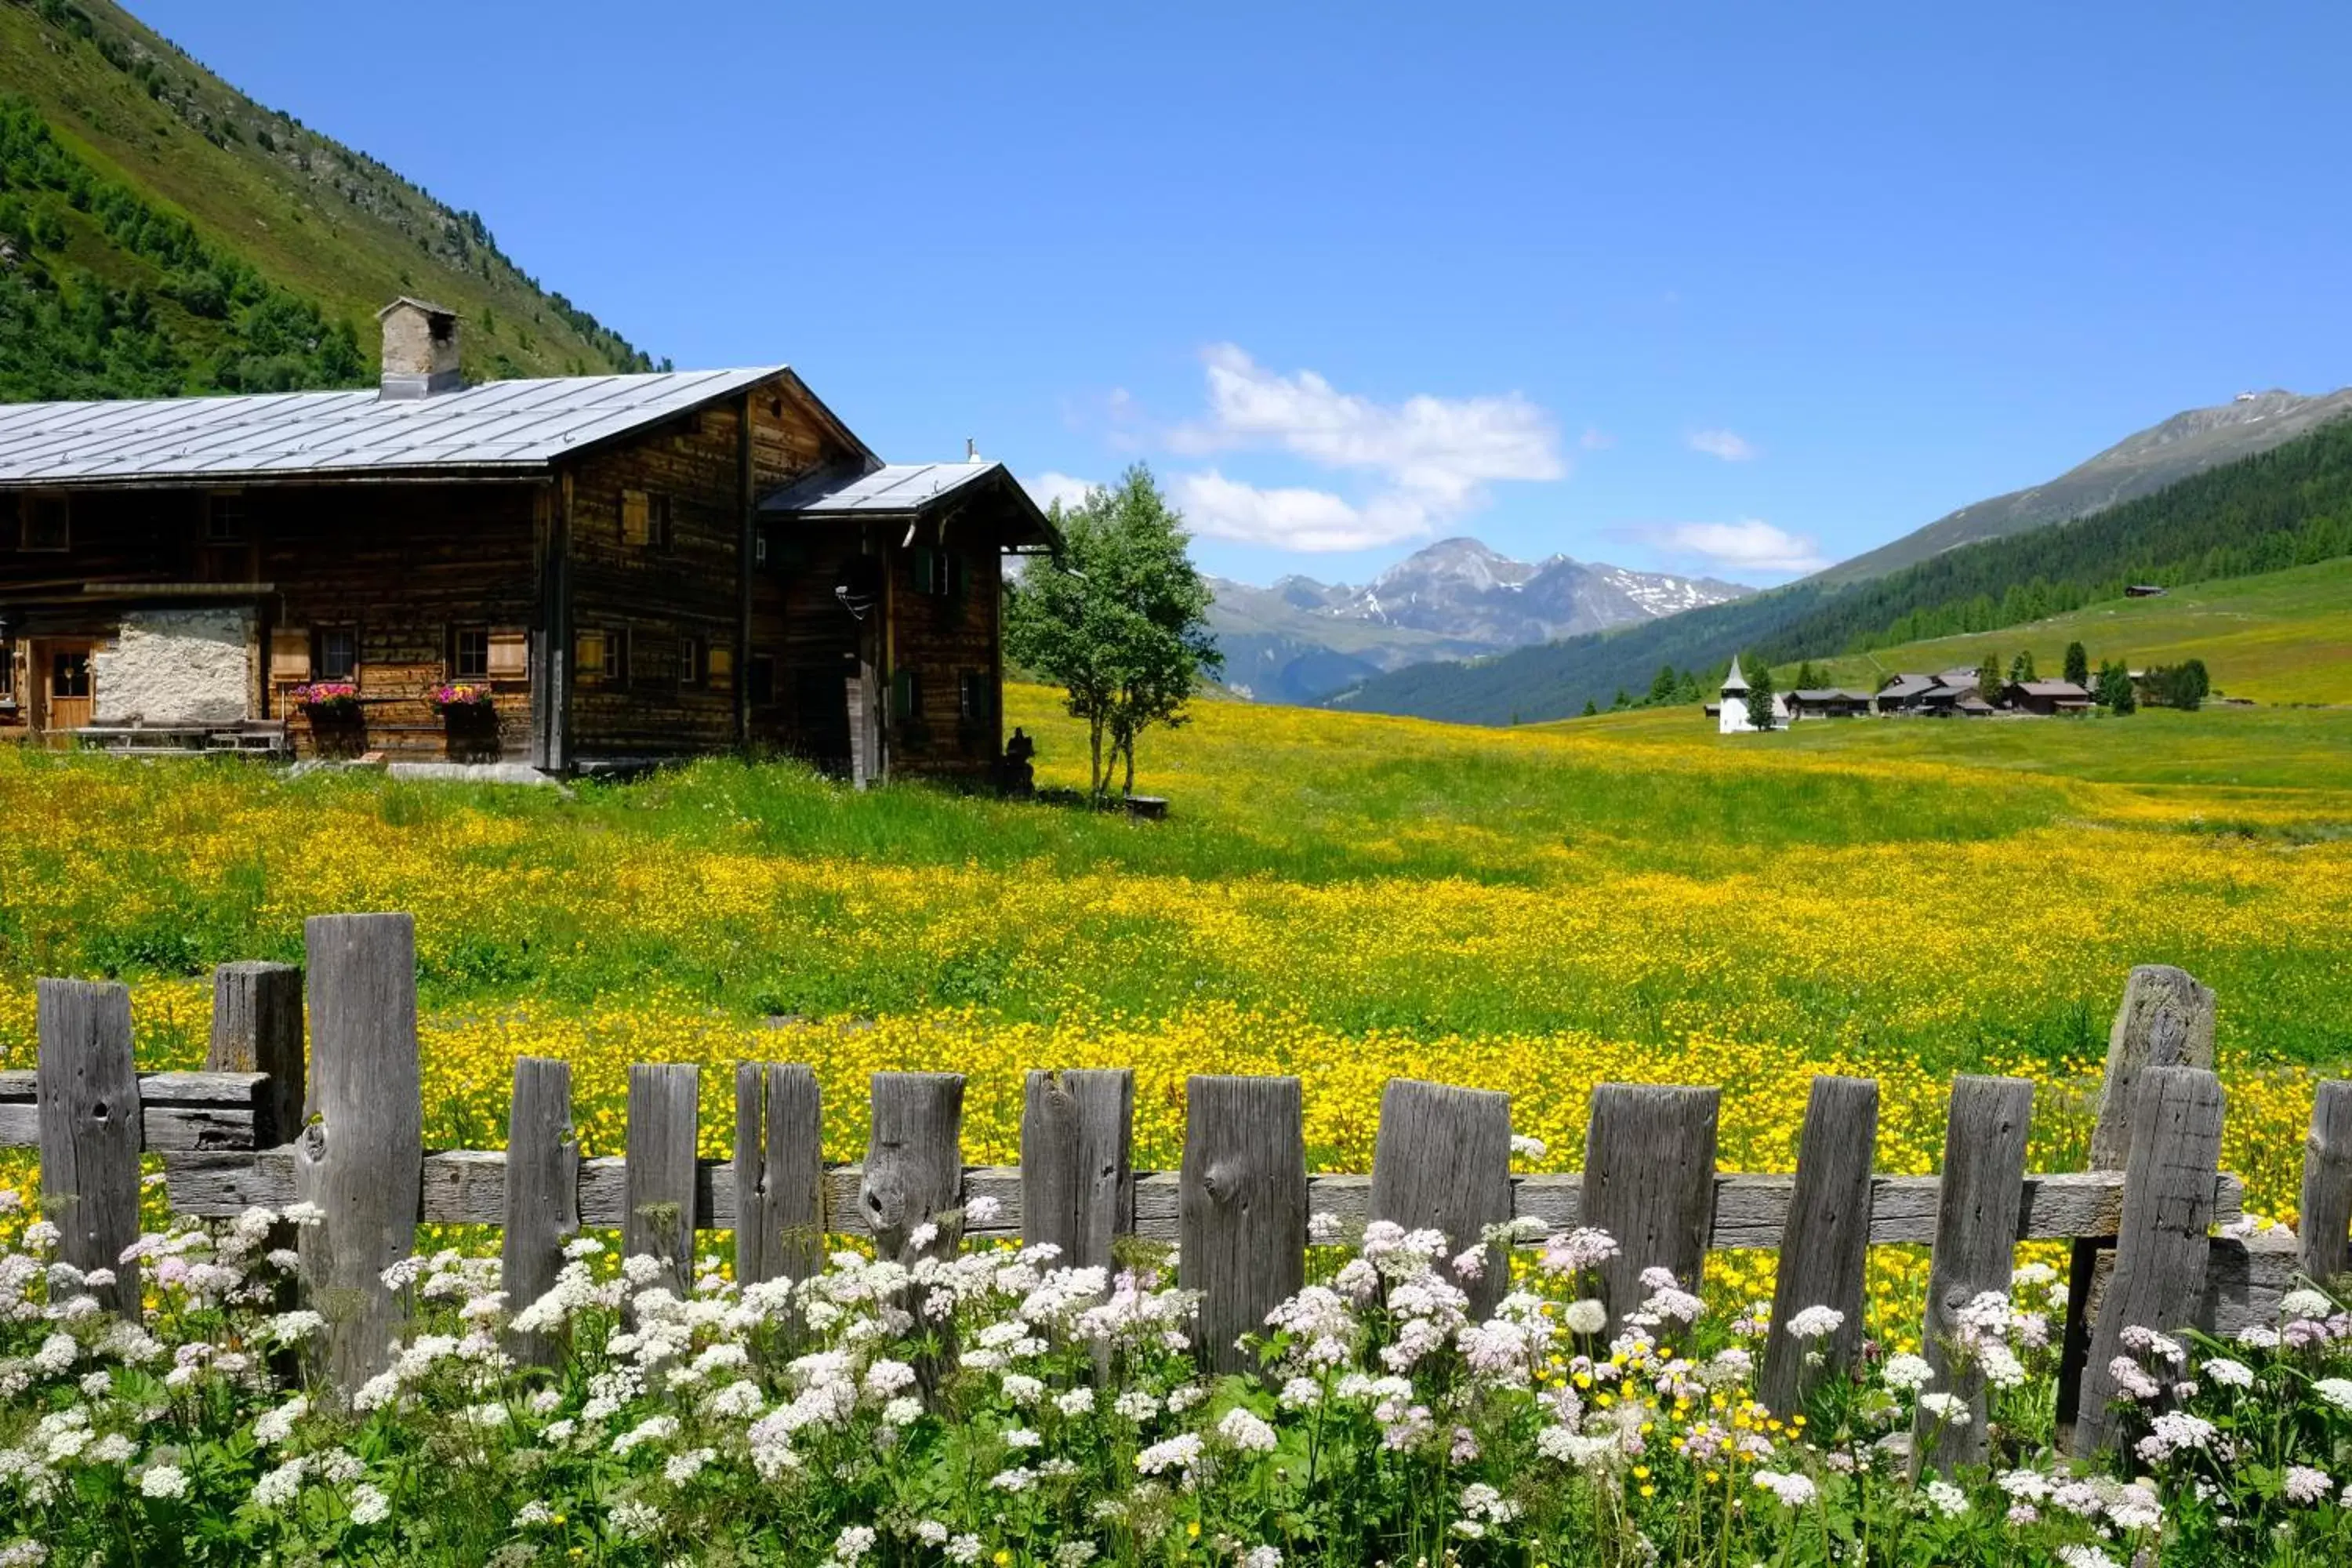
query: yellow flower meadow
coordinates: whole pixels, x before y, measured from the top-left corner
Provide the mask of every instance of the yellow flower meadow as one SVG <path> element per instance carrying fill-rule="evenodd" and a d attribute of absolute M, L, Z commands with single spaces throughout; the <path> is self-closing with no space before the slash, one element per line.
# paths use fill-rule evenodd
<path fill-rule="evenodd" d="M 389 784 L 373 776 L 284 781 L 233 765 L 161 769 L 0 753 L 0 1064 L 33 1061 L 32 975 L 117 973 L 131 977 L 143 1066 L 191 1066 L 207 1037 L 209 963 L 239 956 L 299 957 L 302 917 L 337 910 L 407 909 L 418 917 L 427 1137 L 440 1145 L 498 1145 L 518 1056 L 569 1059 L 586 1150 L 619 1152 L 631 1061 L 701 1062 L 706 1148 L 722 1153 L 738 1059 L 810 1061 L 826 1095 L 828 1154 L 861 1152 L 870 1072 L 911 1068 L 967 1074 L 966 1158 L 1013 1160 L 1024 1069 L 1118 1064 L 1138 1071 L 1138 1163 L 1167 1168 L 1181 1155 L 1184 1078 L 1194 1071 L 1299 1074 L 1313 1163 L 1368 1169 L 1383 1081 L 1402 1074 L 1509 1091 L 1517 1127 L 1549 1146 L 1543 1168 L 1574 1167 L 1591 1086 L 1609 1079 L 1721 1084 L 1727 1169 L 1789 1169 L 1812 1073 L 1866 1073 L 1882 1082 L 1881 1166 L 1903 1173 L 1934 1169 L 1954 1070 L 2012 1071 L 2039 1084 L 2031 1159 L 2040 1169 L 2080 1166 L 2109 1017 L 2132 963 L 2179 962 L 2221 990 L 2229 1160 L 2263 1213 L 2291 1214 L 2315 1081 L 2344 1068 L 2352 988 L 2352 774 L 2340 761 L 2352 720 L 2166 714 L 2136 730 L 2048 726 L 2074 772 L 1971 764 L 1960 727 L 1869 725 L 1752 745 L 1719 742 L 1687 716 L 1501 732 L 1220 704 L 1145 748 L 1147 784 L 1176 799 L 1176 820 L 1159 826 L 906 789 L 860 797 L 785 768 L 716 763 L 582 797 Z M 1009 717 L 1043 739 L 1046 784 L 1070 784 L 1083 745 L 1046 693 L 1016 688 Z M 1874 1298 L 1916 1302 L 1925 1256 L 1877 1249 Z M 2179 777 L 2219 735 L 2240 737 L 2243 777 Z M 1769 1292 L 1769 1259 L 1727 1258 L 1717 1273 L 1727 1289 Z"/>

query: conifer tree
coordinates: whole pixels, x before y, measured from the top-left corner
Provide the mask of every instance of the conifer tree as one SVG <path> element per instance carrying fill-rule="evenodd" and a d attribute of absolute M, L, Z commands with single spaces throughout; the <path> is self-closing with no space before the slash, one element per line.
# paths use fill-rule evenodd
<path fill-rule="evenodd" d="M 2086 649 L 2080 640 L 2069 642 L 2064 654 L 2064 679 L 2076 685 L 2087 687 L 2089 682 L 2089 668 Z"/>

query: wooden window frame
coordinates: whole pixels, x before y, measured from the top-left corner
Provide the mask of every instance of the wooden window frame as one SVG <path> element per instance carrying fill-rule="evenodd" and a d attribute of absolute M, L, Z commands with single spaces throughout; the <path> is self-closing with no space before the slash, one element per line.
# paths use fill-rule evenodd
<path fill-rule="evenodd" d="M 312 632 L 313 644 L 310 679 L 315 682 L 348 682 L 357 685 L 360 676 L 362 650 L 360 626 L 356 623 L 337 623 L 315 626 Z M 328 638 L 347 635 L 352 642 L 348 669 L 335 669 L 328 656 Z"/>
<path fill-rule="evenodd" d="M 958 702 L 960 721 L 969 724 L 984 723 L 991 718 L 993 706 L 987 671 L 967 668 L 958 673 Z"/>
<path fill-rule="evenodd" d="M 680 629 L 677 635 L 676 673 L 680 689 L 701 689 L 708 682 L 707 649 L 704 639 L 698 635 Z"/>
<path fill-rule="evenodd" d="M 620 502 L 620 539 L 625 547 L 666 552 L 674 546 L 675 500 L 669 491 L 632 488 L 623 489 Z"/>
<path fill-rule="evenodd" d="M 485 625 L 463 625 L 451 627 L 447 668 L 452 681 L 487 681 L 490 679 L 490 629 Z M 469 651 L 479 653 L 477 659 L 468 659 Z"/>
<path fill-rule="evenodd" d="M 82 700 L 91 698 L 93 684 L 91 665 L 92 650 L 87 644 L 69 648 L 51 648 L 49 669 L 45 673 L 46 695 L 49 700 Z M 79 690 L 60 691 L 58 688 L 61 668 L 69 660 L 79 660 Z"/>
<path fill-rule="evenodd" d="M 624 626 L 581 627 L 574 635 L 574 676 L 583 681 L 593 680 L 609 687 L 625 687 L 629 682 L 629 629 Z M 581 665 L 578 649 L 583 640 L 593 637 L 601 640 L 605 658 L 601 670 L 591 670 Z"/>
<path fill-rule="evenodd" d="M 0 703 L 9 702 L 16 696 L 16 644 L 12 637 L 0 637 Z"/>
<path fill-rule="evenodd" d="M 31 492 L 22 498 L 19 509 L 17 545 L 22 553 L 69 553 L 71 550 L 72 526 L 70 496 Z M 55 507 L 58 526 L 58 542 L 53 543 L 36 543 L 36 527 L 43 508 Z"/>
<path fill-rule="evenodd" d="M 209 546 L 240 546 L 250 542 L 251 535 L 249 514 L 247 510 L 245 494 L 241 491 L 215 491 L 205 496 L 205 542 Z M 228 530 L 224 531 L 224 519 Z"/>

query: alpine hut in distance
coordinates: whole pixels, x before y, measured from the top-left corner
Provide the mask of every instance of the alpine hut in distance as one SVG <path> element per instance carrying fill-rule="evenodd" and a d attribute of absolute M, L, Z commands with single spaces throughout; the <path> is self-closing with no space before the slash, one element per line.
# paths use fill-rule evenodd
<path fill-rule="evenodd" d="M 81 740 L 138 751 L 228 748 L 522 764 L 560 774 L 742 746 L 774 748 L 863 779 L 909 773 L 984 774 L 1002 752 L 1000 587 L 1003 555 L 1053 548 L 1051 524 L 1001 463 L 885 464 L 787 366 L 461 384 L 454 314 L 406 298 L 383 310 L 383 359 L 376 390 L 0 406 L 0 737 Z"/>

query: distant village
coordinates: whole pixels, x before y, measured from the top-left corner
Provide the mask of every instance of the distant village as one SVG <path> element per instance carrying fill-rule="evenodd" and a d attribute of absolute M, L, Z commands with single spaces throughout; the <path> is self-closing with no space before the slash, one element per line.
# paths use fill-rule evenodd
<path fill-rule="evenodd" d="M 2068 647 L 2064 678 L 2039 679 L 2032 654 L 2020 655 L 2004 676 L 1997 659 L 1989 656 L 1981 665 L 1927 673 L 1901 672 L 1887 676 L 1874 692 L 1821 684 L 1810 661 L 1800 668 L 1795 688 L 1784 693 L 1771 689 L 1769 673 L 1752 684 L 1736 656 L 1720 689 L 1720 700 L 1704 705 L 1725 735 L 1787 726 L 1803 720 L 1888 717 L 1986 719 L 2078 717 L 2100 709 L 2126 715 L 2145 705 L 2197 709 L 2212 691 L 2207 668 L 2199 658 L 2176 666 L 2133 669 L 2119 662 L 2104 663 L 2094 676 L 2081 643 Z M 1759 697 L 1769 703 L 1769 726 L 1756 711 Z"/>

